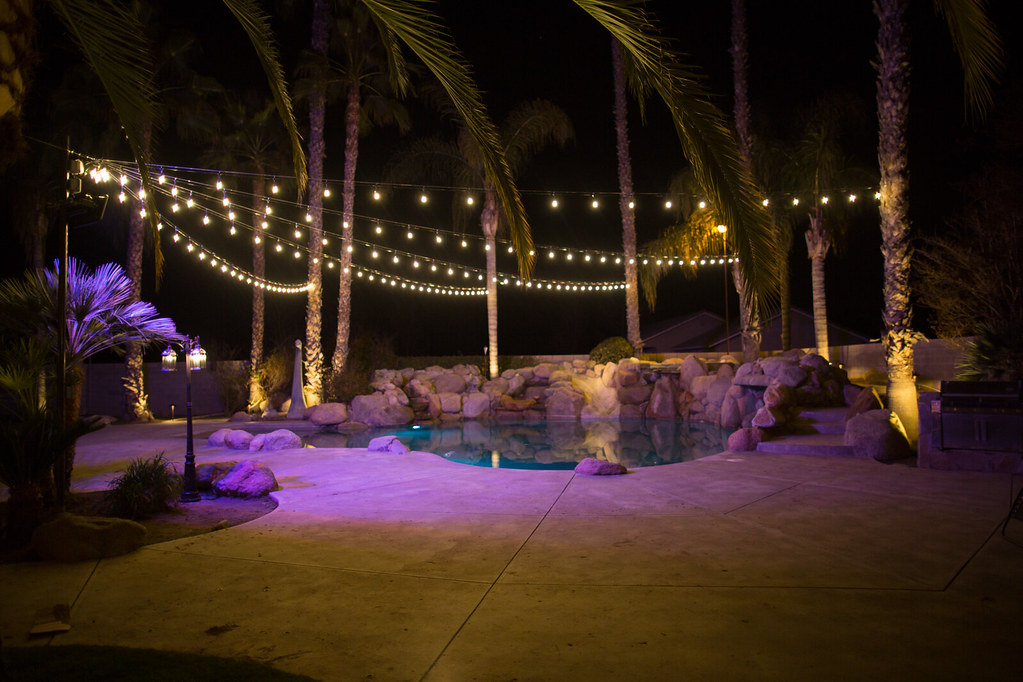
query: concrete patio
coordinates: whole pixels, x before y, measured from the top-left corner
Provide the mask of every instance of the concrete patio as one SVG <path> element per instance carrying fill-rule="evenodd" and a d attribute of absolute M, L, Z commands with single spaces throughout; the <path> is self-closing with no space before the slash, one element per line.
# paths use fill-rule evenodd
<path fill-rule="evenodd" d="M 323 680 L 722 680 L 1006 680 L 1023 667 L 1023 521 L 1011 521 L 1006 539 L 997 532 L 1023 476 L 935 471 L 858 459 L 777 453 L 723 453 L 700 460 L 637 470 L 627 476 L 590 478 L 568 472 L 470 468 L 427 453 L 392 455 L 349 449 L 303 449 L 260 454 L 282 484 L 277 510 L 251 523 L 196 537 L 146 547 L 128 556 L 78 564 L 28 563 L 0 565 L 0 628 L 4 645 L 116 644 L 251 659 Z M 180 462 L 184 451 L 183 422 L 111 427 L 80 440 L 75 487 L 99 490 L 131 458 L 163 452 Z M 71 604 L 71 632 L 29 641 L 33 613 L 58 603 Z M 237 459 L 239 453 L 210 449 L 199 436 L 196 449 L 199 462 Z M 224 422 L 199 423 L 196 434 L 207 434 Z"/>

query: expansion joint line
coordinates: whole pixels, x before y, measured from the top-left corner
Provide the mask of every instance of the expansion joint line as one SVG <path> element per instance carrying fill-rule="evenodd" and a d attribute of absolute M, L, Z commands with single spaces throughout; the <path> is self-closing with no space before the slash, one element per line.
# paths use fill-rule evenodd
<path fill-rule="evenodd" d="M 495 578 L 488 586 L 486 590 L 449 639 L 419 680 L 425 680 L 447 650 L 462 631 L 469 621 L 475 614 L 505 573 L 511 564 L 547 518 L 553 508 L 558 502 L 574 478 L 574 476 L 569 478 L 555 499 L 499 572 Z"/>

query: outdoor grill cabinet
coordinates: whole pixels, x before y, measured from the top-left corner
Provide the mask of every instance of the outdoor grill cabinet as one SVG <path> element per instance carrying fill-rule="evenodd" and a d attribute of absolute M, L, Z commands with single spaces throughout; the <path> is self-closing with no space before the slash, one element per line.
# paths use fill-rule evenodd
<path fill-rule="evenodd" d="M 940 449 L 953 449 L 1011 452 L 1023 452 L 1023 381 L 998 382 L 980 381 L 943 381 L 941 385 L 940 410 Z"/>

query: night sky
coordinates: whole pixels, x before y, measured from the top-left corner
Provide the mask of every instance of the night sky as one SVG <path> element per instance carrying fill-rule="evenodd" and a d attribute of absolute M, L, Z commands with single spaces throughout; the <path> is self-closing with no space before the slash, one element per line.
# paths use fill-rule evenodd
<path fill-rule="evenodd" d="M 575 127 L 575 140 L 565 149 L 551 148 L 539 154 L 519 178 L 536 244 L 576 249 L 621 249 L 612 105 L 610 37 L 570 1 L 526 0 L 510 3 L 441 1 L 437 7 L 474 70 L 493 120 L 500 121 L 515 104 L 540 96 L 565 109 Z M 860 133 L 848 141 L 851 162 L 876 169 L 873 56 L 876 25 L 868 0 L 852 2 L 749 2 L 750 80 L 754 128 L 762 135 L 793 136 L 802 110 L 826 93 L 845 93 L 862 101 L 867 114 Z M 963 126 L 960 74 L 946 33 L 931 13 L 930 3 L 917 2 L 912 15 L 914 36 L 911 117 L 912 212 L 916 229 L 937 230 L 962 201 L 957 185 L 970 172 L 969 130 Z M 441 297 L 390 290 L 358 281 L 353 286 L 353 333 L 389 336 L 399 354 L 480 354 L 486 342 L 485 297 Z M 500 352 L 504 354 L 586 353 L 604 337 L 625 334 L 624 293 L 561 294 L 528 292 L 499 288 Z M 198 265 L 193 258 L 165 240 L 166 273 L 157 291 L 148 263 L 144 296 L 186 331 L 240 359 L 248 356 L 250 289 Z M 873 338 L 881 332 L 881 259 L 876 210 L 867 202 L 851 216 L 848 240 L 827 261 L 829 319 Z M 663 104 L 651 98 L 644 126 L 634 102 L 630 102 L 630 128 L 640 243 L 656 236 L 671 220 L 661 203 L 671 175 L 687 166 Z M 416 203 L 413 189 L 389 191 L 383 206 L 368 199 L 372 183 L 385 184 L 388 165 L 407 141 L 393 128 L 378 128 L 360 141 L 356 237 L 369 239 L 374 219 L 451 230 L 450 193 L 432 192 L 428 207 Z M 728 2 L 648 2 L 664 31 L 703 73 L 720 109 L 732 113 Z M 228 88 L 261 88 L 261 74 L 241 31 L 231 25 L 226 10 L 194 2 L 177 3 L 170 23 L 195 31 L 205 51 L 195 68 L 216 75 Z M 724 278 L 721 267 L 707 267 L 692 281 L 673 274 L 660 285 L 657 310 L 640 307 L 644 323 L 705 310 L 724 312 Z M 104 223 L 72 232 L 71 253 L 94 263 L 123 259 L 125 210 L 112 201 Z M 267 295 L 267 345 L 303 338 L 305 297 Z M 324 206 L 340 212 L 343 163 L 342 104 L 328 110 L 326 174 L 334 193 Z M 275 21 L 289 75 L 307 36 L 309 18 L 300 12 Z M 809 265 L 800 229 L 794 237 L 791 258 L 792 305 L 810 311 Z M 618 280 L 621 271 L 578 264 L 551 270 L 540 256 L 535 276 L 580 280 Z M 195 147 L 177 140 L 170 125 L 162 135 L 156 162 L 200 167 Z M 336 271 L 325 271 L 324 346 L 329 356 L 336 322 Z M 443 251 L 419 235 L 412 251 L 483 268 L 482 249 L 473 262 L 447 241 Z M 450 131 L 422 102 L 412 101 L 413 137 Z M 269 252 L 270 271 L 286 281 L 302 280 L 304 267 L 276 262 Z M 27 121 L 30 135 L 57 144 L 74 131 L 43 130 Z M 40 83 L 52 83 L 63 70 L 49 53 L 40 68 Z M 1006 40 L 1010 68 L 997 105 L 1007 108 L 1015 52 L 1010 35 Z M 250 256 L 219 234 L 221 253 L 243 265 Z M 16 273 L 25 265 L 13 243 L 4 259 L 4 274 Z M 588 207 L 591 192 L 603 201 L 598 211 Z M 552 192 L 563 200 L 557 212 L 548 205 Z M 513 272 L 512 259 L 498 260 L 502 272 Z M 405 233 L 387 222 L 390 239 Z M 469 225 L 468 234 L 478 234 L 478 217 Z M 42 41 L 45 50 L 55 42 L 52 35 Z M 56 257 L 56 240 L 51 239 L 50 258 Z M 302 127 L 306 108 L 296 109 Z"/>

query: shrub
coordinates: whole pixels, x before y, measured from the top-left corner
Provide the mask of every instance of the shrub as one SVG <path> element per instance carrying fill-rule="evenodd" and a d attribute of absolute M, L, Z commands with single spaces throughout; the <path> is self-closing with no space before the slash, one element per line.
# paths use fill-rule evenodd
<path fill-rule="evenodd" d="M 623 337 L 617 336 L 607 338 L 592 349 L 589 356 L 590 360 L 598 364 L 605 364 L 609 362 L 618 362 L 623 359 L 634 356 L 634 350 L 630 343 Z"/>
<path fill-rule="evenodd" d="M 117 516 L 134 519 L 145 518 L 155 513 L 170 509 L 180 493 L 182 481 L 173 465 L 161 453 L 150 459 L 137 458 L 130 463 L 123 473 L 111 482 L 112 486 L 106 493 L 106 499 L 111 508 L 111 513 Z"/>
<path fill-rule="evenodd" d="M 339 374 L 331 373 L 326 382 L 325 393 L 329 401 L 348 402 L 357 395 L 372 393 L 370 384 L 373 372 L 377 369 L 391 369 L 397 365 L 398 358 L 393 348 L 393 344 L 390 338 L 376 335 L 362 334 L 353 339 L 345 366 Z"/>

